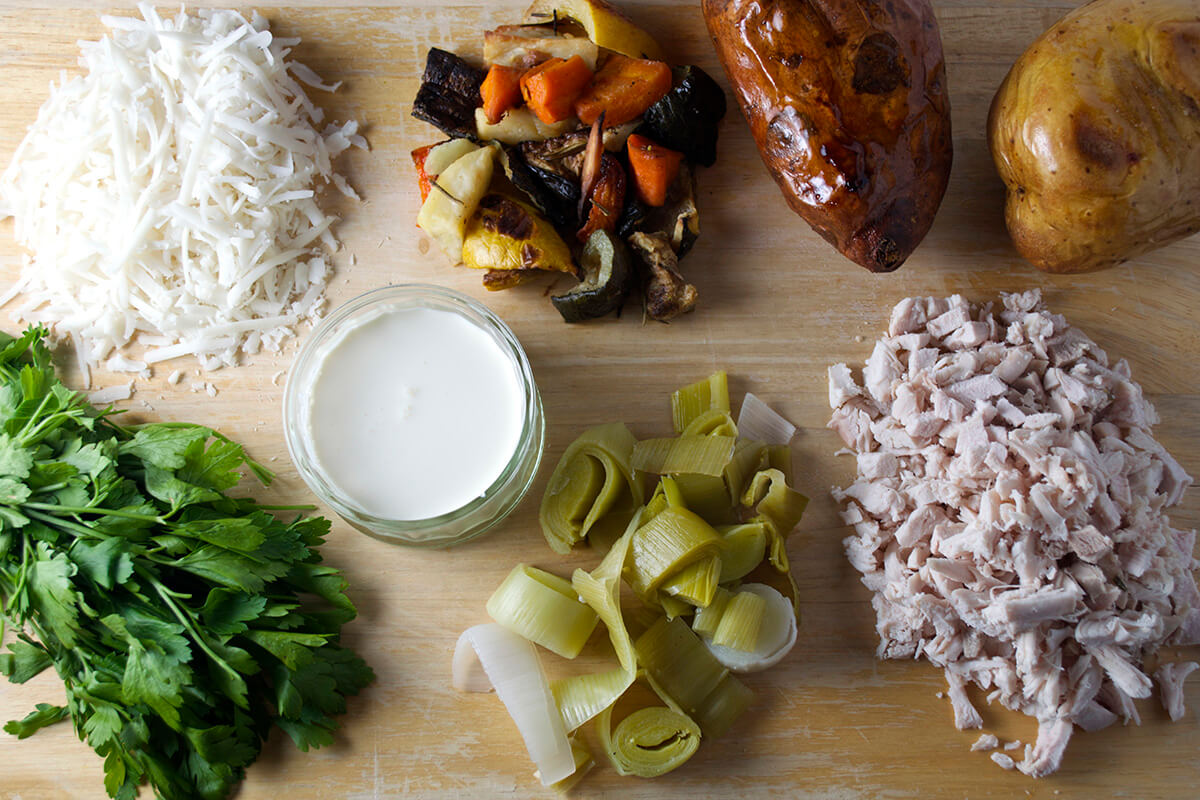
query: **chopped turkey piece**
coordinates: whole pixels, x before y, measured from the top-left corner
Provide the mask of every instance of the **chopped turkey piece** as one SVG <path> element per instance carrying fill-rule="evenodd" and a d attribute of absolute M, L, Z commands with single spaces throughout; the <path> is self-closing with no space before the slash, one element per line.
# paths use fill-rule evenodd
<path fill-rule="evenodd" d="M 1152 435 L 1158 417 L 1123 361 L 1114 362 L 1085 334 L 1046 310 L 1037 290 L 1004 296 L 1001 308 L 971 306 L 964 298 L 908 298 L 893 309 L 888 334 L 877 343 L 861 377 L 843 364 L 829 369 L 833 427 L 857 459 L 858 480 L 832 492 L 854 533 L 843 542 L 850 562 L 873 593 L 880 658 L 925 658 L 945 671 L 957 728 L 979 728 L 983 721 L 966 694 L 972 681 L 993 701 L 1039 719 L 1039 735 L 1018 764 L 999 751 L 992 760 L 1035 777 L 1050 774 L 1060 766 L 1074 727 L 1097 731 L 1119 720 L 1140 722 L 1135 698 L 1149 697 L 1153 684 L 1142 665 L 1160 646 L 1200 644 L 1200 592 L 1194 579 L 1196 532 L 1172 529 L 1167 515 L 1193 480 Z M 1183 715 L 1183 682 L 1196 663 L 1162 665 L 1154 675 L 1171 718 Z"/>
<path fill-rule="evenodd" d="M 990 755 L 990 759 L 999 766 L 1006 770 L 1011 770 L 1015 768 L 1016 764 L 1012 757 L 1002 752 L 992 752 Z"/>
<path fill-rule="evenodd" d="M 1181 719 L 1185 712 L 1183 697 L 1182 685 L 1190 673 L 1200 667 L 1197 662 L 1175 662 L 1161 665 L 1154 673 L 1154 677 L 1159 683 L 1162 705 L 1174 722 Z"/>
<path fill-rule="evenodd" d="M 996 735 L 989 733 L 985 733 L 980 735 L 970 748 L 973 752 L 994 750 L 999 747 L 999 740 Z"/>

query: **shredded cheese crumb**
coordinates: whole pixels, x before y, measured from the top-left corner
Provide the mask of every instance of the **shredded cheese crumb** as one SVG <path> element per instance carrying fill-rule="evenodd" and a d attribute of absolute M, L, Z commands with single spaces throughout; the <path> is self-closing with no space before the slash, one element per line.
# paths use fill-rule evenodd
<path fill-rule="evenodd" d="M 236 365 L 241 355 L 277 350 L 298 323 L 318 318 L 331 266 L 321 249 L 336 250 L 332 218 L 316 204 L 317 186 L 331 184 L 348 197 L 358 196 L 333 170 L 331 160 L 350 147 L 367 148 L 354 121 L 317 130 L 324 113 L 308 99 L 300 83 L 330 91 L 311 70 L 286 58 L 299 40 L 273 37 L 261 15 L 248 19 L 233 10 L 203 10 L 162 18 L 150 4 L 139 5 L 143 18 L 103 17 L 112 34 L 96 42 L 81 42 L 81 62 L 88 74 L 51 86 L 51 93 L 0 180 L 0 217 L 14 216 L 16 240 L 29 250 L 19 280 L 0 296 L 0 305 L 22 298 L 13 315 L 20 321 L 46 323 L 56 338 L 72 340 L 86 381 L 93 366 L 148 376 L 148 365 L 184 356 L 196 357 L 205 370 Z M 139 361 L 116 352 L 133 342 L 144 350 Z"/>
<path fill-rule="evenodd" d="M 94 405 L 99 406 L 104 406 L 117 401 L 129 399 L 133 393 L 133 380 L 126 383 L 110 386 L 100 390 L 92 392 L 88 395 L 89 402 Z"/>

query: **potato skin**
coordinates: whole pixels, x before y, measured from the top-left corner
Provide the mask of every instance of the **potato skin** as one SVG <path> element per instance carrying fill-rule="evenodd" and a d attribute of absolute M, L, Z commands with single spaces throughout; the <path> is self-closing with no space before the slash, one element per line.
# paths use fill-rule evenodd
<path fill-rule="evenodd" d="M 928 0 L 777 0 L 768 3 L 751 0 L 703 0 L 706 24 L 765 162 L 792 209 L 847 257 L 874 272 L 893 271 L 909 256 L 928 231 L 946 189 L 952 161 L 950 113 L 942 48 L 936 20 Z"/>
<path fill-rule="evenodd" d="M 1007 189 L 1006 221 L 1017 250 L 1042 271 L 1058 273 L 1083 272 L 1112 266 L 1200 230 L 1200 5 L 1193 0 L 1097 0 L 1064 17 L 1035 41 L 1013 66 L 992 102 L 988 127 L 990 151 Z"/>

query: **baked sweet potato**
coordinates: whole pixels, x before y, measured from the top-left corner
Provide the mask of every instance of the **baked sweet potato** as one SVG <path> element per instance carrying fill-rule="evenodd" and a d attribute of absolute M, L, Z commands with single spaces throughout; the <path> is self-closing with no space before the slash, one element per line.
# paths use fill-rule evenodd
<path fill-rule="evenodd" d="M 779 0 L 768 4 L 752 0 L 703 0 L 705 21 L 765 162 L 792 209 L 847 257 L 875 272 L 894 270 L 909 256 L 928 231 L 946 188 L 952 161 L 950 115 L 941 42 L 937 23 L 928 0 Z"/>
<path fill-rule="evenodd" d="M 1042 270 L 1055 273 L 1080 272 L 1111 266 L 1200 230 L 1200 5 L 1193 0 L 1097 0 L 1064 17 L 1040 37 L 1016 62 L 995 96 L 989 117 L 989 147 L 1007 189 L 1006 218 L 1014 243 L 1022 255 Z"/>

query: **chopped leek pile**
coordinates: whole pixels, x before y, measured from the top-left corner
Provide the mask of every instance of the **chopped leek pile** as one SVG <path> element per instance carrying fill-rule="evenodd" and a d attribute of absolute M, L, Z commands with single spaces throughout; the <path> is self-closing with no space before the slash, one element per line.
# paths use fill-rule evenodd
<path fill-rule="evenodd" d="M 594 762 L 580 729 L 593 720 L 602 753 L 619 774 L 649 778 L 684 765 L 705 738 L 722 736 L 752 703 L 752 691 L 733 674 L 764 669 L 780 661 L 796 642 L 798 610 L 785 541 L 799 522 L 808 500 L 790 487 L 791 458 L 787 443 L 796 428 L 749 394 L 736 424 L 731 415 L 726 374 L 720 372 L 674 393 L 671 406 L 675 437 L 638 440 L 621 422 L 590 428 L 566 449 L 549 482 L 539 518 L 547 543 L 560 554 L 585 541 L 604 558 L 592 572 L 576 569 L 570 580 L 519 563 L 490 598 L 486 609 L 496 624 L 476 626 L 462 635 L 454 656 L 455 687 L 473 692 L 495 689 L 516 720 L 543 783 L 566 791 Z M 615 664 L 611 669 L 549 680 L 535 644 L 569 660 L 579 655 L 600 622 L 607 631 Z M 768 442 L 739 438 L 739 427 L 747 423 Z M 631 708 L 639 697 L 657 697 L 658 703 Z M 637 603 L 622 604 L 622 586 Z M 639 681 L 649 692 L 629 693 Z M 763 580 L 783 586 L 789 598 Z"/>

